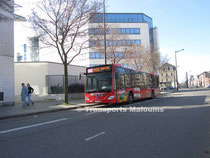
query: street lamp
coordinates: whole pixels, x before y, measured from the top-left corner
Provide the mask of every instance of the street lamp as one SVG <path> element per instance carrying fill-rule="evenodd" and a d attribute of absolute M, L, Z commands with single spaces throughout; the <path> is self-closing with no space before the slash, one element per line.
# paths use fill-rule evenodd
<path fill-rule="evenodd" d="M 178 77 L 177 64 L 177 60 L 176 53 L 183 51 L 185 49 L 180 49 L 182 50 L 175 51 L 175 56 L 176 70 L 176 78 L 177 88 L 177 92 L 179 90 L 178 85 Z"/>
<path fill-rule="evenodd" d="M 105 61 L 105 66 L 107 64 L 106 53 L 106 26 L 105 15 L 106 17 L 105 10 L 105 0 L 103 0 L 103 18 L 104 32 L 104 47 Z"/>

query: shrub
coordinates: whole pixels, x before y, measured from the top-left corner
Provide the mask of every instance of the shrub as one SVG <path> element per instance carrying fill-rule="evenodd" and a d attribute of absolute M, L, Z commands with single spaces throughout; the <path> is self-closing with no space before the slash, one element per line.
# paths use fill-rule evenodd
<path fill-rule="evenodd" d="M 82 84 L 70 84 L 72 85 L 68 86 L 68 92 L 71 93 L 83 93 L 84 91 L 84 85 Z"/>

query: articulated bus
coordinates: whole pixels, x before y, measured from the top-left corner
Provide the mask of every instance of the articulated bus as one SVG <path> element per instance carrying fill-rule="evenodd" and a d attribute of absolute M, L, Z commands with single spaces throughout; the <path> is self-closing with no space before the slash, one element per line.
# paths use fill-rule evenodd
<path fill-rule="evenodd" d="M 157 75 L 152 74 L 134 70 L 125 68 L 118 64 L 114 64 L 110 65 L 104 65 L 86 68 L 85 91 L 85 103 L 118 103 L 127 102 L 131 103 L 136 100 L 147 98 L 153 98 L 158 95 L 159 95 L 160 91 L 158 86 L 159 84 L 159 79 Z"/>

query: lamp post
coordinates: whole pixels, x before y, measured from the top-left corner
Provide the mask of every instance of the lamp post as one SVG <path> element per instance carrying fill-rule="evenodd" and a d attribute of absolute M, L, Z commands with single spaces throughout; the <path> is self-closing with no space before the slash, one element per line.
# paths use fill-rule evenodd
<path fill-rule="evenodd" d="M 178 85 L 178 77 L 177 64 L 177 60 L 176 53 L 183 51 L 185 49 L 180 49 L 182 50 L 175 51 L 175 56 L 176 70 L 176 78 L 177 88 L 177 92 L 179 90 Z"/>
<path fill-rule="evenodd" d="M 104 32 L 104 50 L 105 62 L 105 66 L 107 64 L 106 53 L 106 27 L 105 14 L 105 0 L 103 0 L 103 18 Z"/>

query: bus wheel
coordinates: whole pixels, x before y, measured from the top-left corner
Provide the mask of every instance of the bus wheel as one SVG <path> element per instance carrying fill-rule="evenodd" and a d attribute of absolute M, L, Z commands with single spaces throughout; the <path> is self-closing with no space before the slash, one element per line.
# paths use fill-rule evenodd
<path fill-rule="evenodd" d="M 128 103 L 130 104 L 134 102 L 134 98 L 132 93 L 131 92 L 130 91 L 129 96 L 128 100 L 129 98 Z"/>
<path fill-rule="evenodd" d="M 154 91 L 152 91 L 151 96 L 152 100 L 153 99 L 155 98 Z"/>

